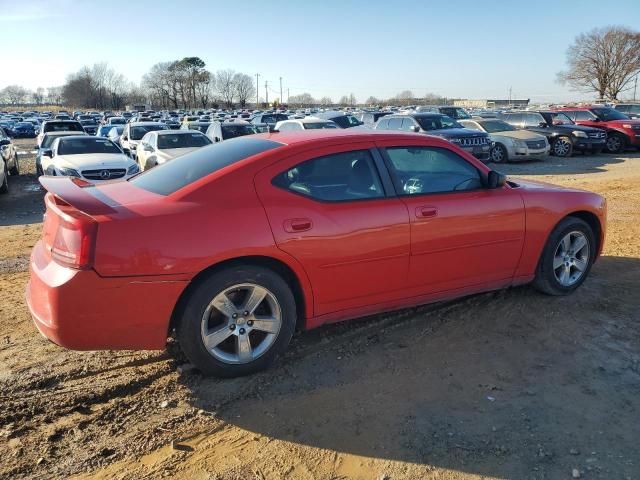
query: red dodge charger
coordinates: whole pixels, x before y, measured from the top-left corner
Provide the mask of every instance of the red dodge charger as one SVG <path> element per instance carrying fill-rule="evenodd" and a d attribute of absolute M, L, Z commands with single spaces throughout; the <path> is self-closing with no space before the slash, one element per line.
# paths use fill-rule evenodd
<path fill-rule="evenodd" d="M 205 375 L 238 376 L 265 368 L 287 347 L 295 328 L 313 328 L 325 323 L 527 283 L 550 295 L 566 295 L 581 285 L 602 249 L 605 234 L 606 200 L 597 194 L 528 181 L 510 181 L 449 142 L 433 137 L 407 133 L 322 130 L 254 135 L 213 144 L 126 180 L 94 184 L 70 177 L 40 177 L 47 194 L 43 237 L 33 248 L 26 299 L 38 330 L 53 342 L 70 349 L 162 349 L 173 331 L 186 355 Z"/>

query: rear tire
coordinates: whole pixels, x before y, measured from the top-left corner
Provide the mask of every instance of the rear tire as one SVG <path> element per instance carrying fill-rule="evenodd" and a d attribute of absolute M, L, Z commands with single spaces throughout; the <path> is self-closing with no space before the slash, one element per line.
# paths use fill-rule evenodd
<path fill-rule="evenodd" d="M 535 288 L 545 294 L 557 296 L 570 294 L 582 284 L 588 275 L 596 255 L 596 238 L 590 226 L 584 221 L 578 218 L 569 216 L 561 221 L 550 234 L 539 260 L 534 280 L 532 284 Z"/>
<path fill-rule="evenodd" d="M 200 281 L 189 295 L 177 319 L 177 339 L 186 356 L 203 374 L 221 377 L 234 377 L 251 374 L 267 368 L 288 346 L 296 326 L 296 303 L 291 290 L 281 276 L 266 268 L 249 265 L 243 265 L 214 273 Z M 254 307 L 250 300 L 259 298 L 265 295 Z"/>
<path fill-rule="evenodd" d="M 4 175 L 4 179 L 2 185 L 0 185 L 0 194 L 6 194 L 9 192 L 8 177 L 8 170 L 5 162 L 3 162 Z"/>
<path fill-rule="evenodd" d="M 551 151 L 554 155 L 562 158 L 571 156 L 573 152 L 573 145 L 570 138 L 566 136 L 561 136 L 554 140 L 551 147 Z"/>
<path fill-rule="evenodd" d="M 17 152 L 15 152 L 14 157 L 14 165 L 9 171 L 11 175 L 16 175 L 16 176 L 20 174 L 19 161 Z"/>

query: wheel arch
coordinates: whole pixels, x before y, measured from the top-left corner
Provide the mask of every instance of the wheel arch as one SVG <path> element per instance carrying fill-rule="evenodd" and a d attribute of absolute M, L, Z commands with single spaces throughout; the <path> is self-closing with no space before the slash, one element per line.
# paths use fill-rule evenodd
<path fill-rule="evenodd" d="M 599 256 L 601 252 L 603 244 L 603 240 L 602 235 L 603 231 L 602 226 L 599 219 L 597 215 L 590 211 L 586 210 L 579 210 L 568 214 L 559 221 L 561 221 L 566 218 L 571 217 L 578 218 L 584 221 L 589 225 L 593 232 L 594 236 L 596 240 L 596 248 L 597 256 Z"/>
<path fill-rule="evenodd" d="M 296 302 L 296 329 L 305 329 L 307 319 L 311 314 L 313 309 L 311 293 L 304 287 L 309 287 L 300 277 L 292 267 L 282 260 L 264 255 L 249 255 L 225 259 L 211 265 L 196 274 L 181 294 L 174 308 L 169 323 L 168 334 L 174 329 L 190 295 L 194 288 L 205 278 L 217 272 L 225 269 L 248 265 L 259 266 L 269 269 L 280 275 L 290 287 Z"/>

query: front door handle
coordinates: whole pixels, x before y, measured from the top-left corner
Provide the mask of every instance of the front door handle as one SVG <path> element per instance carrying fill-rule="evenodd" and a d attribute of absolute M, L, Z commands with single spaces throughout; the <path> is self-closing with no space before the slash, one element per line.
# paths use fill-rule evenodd
<path fill-rule="evenodd" d="M 291 233 L 297 233 L 306 231 L 311 230 L 313 224 L 311 220 L 307 218 L 298 218 L 292 219 L 285 220 L 283 226 L 285 231 Z"/>
<path fill-rule="evenodd" d="M 421 218 L 429 218 L 437 216 L 437 208 L 433 206 L 421 206 L 416 208 L 415 213 L 416 217 Z"/>

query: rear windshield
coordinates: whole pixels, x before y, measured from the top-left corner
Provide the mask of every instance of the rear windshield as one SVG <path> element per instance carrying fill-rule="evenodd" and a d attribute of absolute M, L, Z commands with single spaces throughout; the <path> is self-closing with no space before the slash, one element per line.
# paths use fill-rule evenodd
<path fill-rule="evenodd" d="M 129 181 L 138 187 L 162 195 L 169 195 L 197 180 L 234 163 L 263 152 L 280 147 L 281 143 L 263 139 L 242 137 L 217 143 L 171 160 L 132 178 Z"/>
<path fill-rule="evenodd" d="M 153 125 L 135 126 L 131 127 L 130 138 L 132 140 L 140 140 L 147 133 L 153 131 L 161 130 L 165 130 L 168 128 L 162 124 Z"/>
<path fill-rule="evenodd" d="M 202 147 L 211 143 L 208 137 L 200 133 L 188 134 L 176 134 L 158 135 L 157 145 L 159 149 L 189 148 L 194 147 Z"/>
<path fill-rule="evenodd" d="M 101 154 L 115 154 L 122 153 L 118 147 L 111 141 L 107 139 L 88 136 L 85 138 L 60 138 L 57 150 L 58 155 L 92 154 L 100 153 Z"/>
<path fill-rule="evenodd" d="M 78 131 L 83 132 L 84 130 L 82 126 L 79 122 L 47 122 L 45 129 L 46 132 L 57 131 Z"/>
<path fill-rule="evenodd" d="M 221 126 L 224 139 L 229 139 L 241 136 L 255 134 L 259 132 L 254 125 L 248 124 L 246 125 L 225 125 Z"/>

